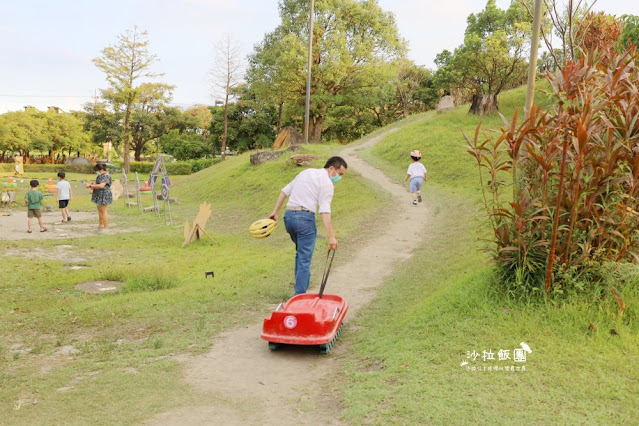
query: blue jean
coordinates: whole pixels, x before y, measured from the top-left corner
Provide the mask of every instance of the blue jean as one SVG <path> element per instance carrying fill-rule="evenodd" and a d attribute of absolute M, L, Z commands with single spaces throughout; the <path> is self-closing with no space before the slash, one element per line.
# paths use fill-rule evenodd
<path fill-rule="evenodd" d="M 312 256 L 314 251 L 317 233 L 315 214 L 311 212 L 286 210 L 284 217 L 285 228 L 296 246 L 295 269 L 295 295 L 306 293 L 310 282 Z"/>
<path fill-rule="evenodd" d="M 412 177 L 410 181 L 410 192 L 412 193 L 420 191 L 423 184 L 423 178 L 421 177 Z"/>

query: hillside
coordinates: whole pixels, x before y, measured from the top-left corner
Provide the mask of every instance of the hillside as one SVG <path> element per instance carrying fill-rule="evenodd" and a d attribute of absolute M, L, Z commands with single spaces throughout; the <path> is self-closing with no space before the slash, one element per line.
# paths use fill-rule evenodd
<path fill-rule="evenodd" d="M 348 336 L 352 346 L 344 373 L 347 385 L 340 387 L 345 418 L 348 422 L 369 424 L 490 423 L 632 423 L 639 414 L 636 397 L 639 365 L 631 360 L 639 356 L 639 325 L 635 313 L 619 318 L 615 299 L 611 293 L 548 301 L 541 299 L 520 299 L 495 291 L 484 239 L 488 236 L 479 202 L 477 166 L 465 151 L 461 129 L 471 136 L 480 119 L 467 114 L 468 106 L 462 106 L 440 116 L 429 112 L 423 120 L 406 124 L 364 155 L 398 180 L 403 179 L 408 162 L 407 155 L 414 148 L 422 151 L 429 176 L 424 198 L 430 209 L 431 225 L 422 245 L 415 252 L 414 258 L 399 266 L 396 273 L 381 290 L 377 299 L 357 321 L 358 334 Z M 639 270 L 628 264 L 617 283 L 626 304 L 639 304 Z M 501 113 L 511 120 L 516 107 L 524 103 L 524 87 L 504 94 L 500 97 Z M 523 341 L 532 349 L 525 362 L 514 362 L 512 356 Z M 484 119 L 483 129 L 498 128 L 502 120 L 498 116 Z M 508 359 L 501 360 L 498 351 L 507 351 Z M 545 95 L 539 94 L 537 102 L 544 103 Z"/>

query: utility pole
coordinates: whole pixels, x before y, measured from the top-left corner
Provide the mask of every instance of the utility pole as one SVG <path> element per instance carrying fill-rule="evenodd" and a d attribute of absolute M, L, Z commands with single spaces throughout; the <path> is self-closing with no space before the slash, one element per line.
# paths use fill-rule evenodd
<path fill-rule="evenodd" d="M 308 51 L 307 75 L 306 88 L 305 118 L 304 125 L 304 141 L 307 145 L 309 142 L 309 133 L 310 111 L 310 98 L 311 78 L 312 56 L 313 29 L 314 7 L 314 0 L 310 0 L 310 5 L 309 22 Z"/>
<path fill-rule="evenodd" d="M 531 45 L 529 65 L 528 73 L 526 102 L 524 108 L 525 118 L 529 118 L 533 103 L 536 75 L 536 71 L 538 55 L 538 50 L 540 31 L 542 8 L 542 0 L 535 0 L 533 21 Z"/>

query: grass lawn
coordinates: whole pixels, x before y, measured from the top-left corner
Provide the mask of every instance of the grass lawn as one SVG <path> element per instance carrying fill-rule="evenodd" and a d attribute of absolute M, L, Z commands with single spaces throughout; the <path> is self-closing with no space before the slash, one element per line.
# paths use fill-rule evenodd
<path fill-rule="evenodd" d="M 639 413 L 639 269 L 631 264 L 624 268 L 626 285 L 621 292 L 628 309 L 622 318 L 618 318 L 615 300 L 610 292 L 597 299 L 586 295 L 568 300 L 510 300 L 495 291 L 488 257 L 483 251 L 488 233 L 481 220 L 476 166 L 463 148 L 462 128 L 470 136 L 479 120 L 466 114 L 467 106 L 440 116 L 433 114 L 422 121 L 405 127 L 389 136 L 364 156 L 398 180 L 403 179 L 407 165 L 407 153 L 416 148 L 422 151 L 429 176 L 424 199 L 430 205 L 431 223 L 424 244 L 379 291 L 378 299 L 356 319 L 357 333 L 344 335 L 351 345 L 337 391 L 342 394 L 343 418 L 350 423 L 378 424 L 513 423 L 578 423 L 621 424 L 635 423 Z M 511 118 L 515 104 L 523 104 L 523 88 L 503 95 L 500 101 L 502 113 Z M 528 344 L 533 353 L 526 353 L 526 362 L 514 362 L 513 356 L 522 341 Z M 489 117 L 484 128 L 495 128 L 501 123 L 499 117 Z M 499 360 L 499 350 L 508 351 L 509 359 Z"/>
<path fill-rule="evenodd" d="M 178 197 L 180 203 L 173 206 L 174 226 L 167 226 L 152 214 L 140 215 L 135 208 L 126 209 L 121 200 L 109 208 L 118 226 L 142 228 L 143 232 L 55 240 L 2 242 L 3 247 L 28 253 L 37 249 L 52 251 L 71 245 L 74 256 L 83 257 L 83 261 L 46 260 L 35 256 L 1 256 L 0 305 L 0 424 L 37 423 L 135 423 L 159 412 L 194 401 L 205 402 L 206 398 L 181 385 L 181 365 L 178 361 L 185 354 L 199 353 L 210 347 L 212 336 L 225 329 L 258 320 L 274 305 L 288 298 L 292 294 L 293 246 L 283 228 L 266 240 L 255 240 L 248 235 L 250 222 L 270 214 L 280 189 L 301 170 L 283 160 L 256 167 L 250 166 L 247 153 L 190 176 L 173 179 L 172 197 Z M 354 172 L 337 187 L 333 203 L 336 236 L 348 246 L 367 233 L 366 224 L 384 205 L 386 196 Z M 193 221 L 201 202 L 210 202 L 213 211 L 208 230 L 216 241 L 201 240 L 182 249 L 184 220 Z M 116 294 L 89 295 L 74 289 L 78 283 L 105 279 L 124 281 Z M 87 191 L 79 187 L 70 211 L 94 209 Z M 314 146 L 309 149 L 327 159 L 338 147 Z M 70 263 L 88 267 L 72 271 L 64 268 Z M 205 278 L 205 270 L 215 270 L 215 278 Z M 317 243 L 323 248 L 327 240 L 319 238 Z M 321 259 L 317 256 L 315 267 L 320 268 Z M 24 208 L 20 207 L 15 214 L 24 214 Z M 312 166 L 321 167 L 324 162 L 319 161 Z M 72 175 L 70 179 L 86 178 Z"/>
<path fill-rule="evenodd" d="M 37 241 L 0 241 L 4 250 L 34 254 L 0 256 L 0 424 L 104 423 L 136 423 L 173 407 L 206 403 L 209 397 L 183 386 L 181 358 L 208 350 L 213 336 L 224 330 L 256 321 L 292 293 L 293 246 L 282 228 L 266 240 L 253 240 L 247 232 L 251 222 L 270 213 L 280 189 L 300 171 L 285 159 L 253 168 L 246 154 L 192 175 L 172 179 L 171 196 L 180 199 L 173 207 L 174 226 L 167 226 L 152 214 L 143 215 L 119 202 L 109 207 L 117 226 L 143 229 L 134 233 Z M 415 256 L 381 287 L 375 301 L 349 321 L 349 328 L 340 337 L 349 348 L 335 377 L 335 393 L 341 397 L 343 419 L 354 424 L 481 423 L 635 423 L 639 415 L 639 309 L 639 274 L 635 266 L 624 269 L 626 285 L 619 289 L 629 309 L 618 319 L 615 299 L 609 294 L 551 301 L 541 299 L 511 300 L 493 290 L 491 269 L 481 239 L 488 236 L 478 203 L 477 168 L 464 149 L 460 128 L 472 135 L 478 119 L 467 115 L 465 106 L 445 114 L 426 113 L 392 126 L 401 128 L 363 155 L 398 181 L 403 179 L 411 149 L 421 149 L 430 177 L 423 196 L 430 209 L 431 226 Z M 336 189 L 333 205 L 336 233 L 345 254 L 372 235 L 390 198 L 351 169 Z M 213 212 L 208 228 L 217 243 L 203 240 L 181 249 L 184 220 L 193 221 L 201 202 L 210 202 Z M 125 282 L 115 294 L 89 295 L 74 289 L 79 282 L 107 279 Z M 523 102 L 523 88 L 503 94 L 499 102 L 507 118 Z M 35 254 L 38 250 L 55 251 L 65 246 L 81 261 L 47 260 Z M 79 187 L 70 211 L 94 210 L 87 191 Z M 306 151 L 328 157 L 339 149 L 334 146 L 310 146 Z M 524 363 L 512 360 L 522 341 L 531 347 Z M 498 116 L 485 119 L 485 128 L 495 128 L 502 122 Z M 499 350 L 509 350 L 509 360 L 497 360 Z M 318 255 L 314 265 L 316 278 L 323 262 Z M 205 270 L 215 270 L 215 278 L 205 278 Z M 66 269 L 70 264 L 87 266 L 78 270 Z M 72 183 L 87 176 L 68 175 Z M 325 238 L 317 242 L 324 249 Z"/>

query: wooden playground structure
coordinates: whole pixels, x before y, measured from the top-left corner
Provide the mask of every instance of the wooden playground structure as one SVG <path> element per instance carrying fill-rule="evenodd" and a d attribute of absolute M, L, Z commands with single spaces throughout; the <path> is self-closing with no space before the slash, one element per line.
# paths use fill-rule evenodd
<path fill-rule="evenodd" d="M 124 201 L 126 207 L 133 207 L 137 206 L 140 213 L 154 211 L 159 218 L 160 214 L 160 207 L 158 201 L 157 182 L 160 177 L 160 195 L 163 202 L 163 214 L 165 225 L 172 225 L 172 219 L 170 193 L 170 179 L 166 170 L 165 161 L 166 156 L 160 155 L 156 161 L 147 181 L 141 187 L 138 172 L 135 172 L 135 188 L 133 192 L 129 188 L 129 180 L 124 170 L 122 170 L 122 178 Z M 143 207 L 143 195 L 152 194 L 153 206 Z M 135 198 L 135 201 L 130 201 L 131 198 Z"/>

